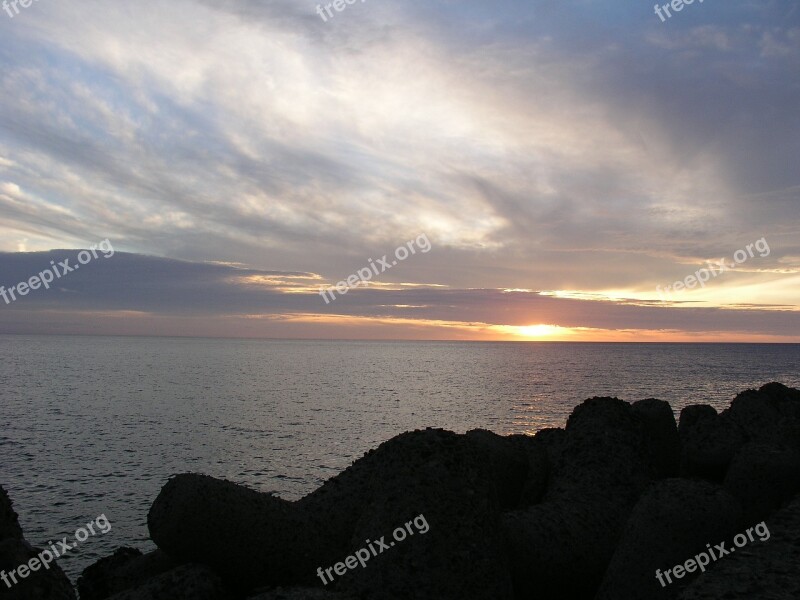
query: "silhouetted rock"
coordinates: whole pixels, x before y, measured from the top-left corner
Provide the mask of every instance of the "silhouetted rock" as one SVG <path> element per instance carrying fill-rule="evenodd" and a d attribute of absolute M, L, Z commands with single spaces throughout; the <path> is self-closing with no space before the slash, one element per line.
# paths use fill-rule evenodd
<path fill-rule="evenodd" d="M 247 600 L 358 600 L 353 596 L 329 591 L 317 588 L 279 588 L 275 590 L 248 597 Z"/>
<path fill-rule="evenodd" d="M 792 446 L 758 442 L 750 442 L 742 447 L 734 458 L 728 470 L 724 484 L 725 488 L 741 502 L 744 510 L 744 524 L 751 525 L 760 521 L 777 510 L 800 491 L 800 452 Z"/>
<path fill-rule="evenodd" d="M 64 573 L 55 561 L 49 563 L 49 568 L 44 568 L 39 559 L 40 549 L 34 548 L 25 540 L 11 501 L 4 489 L 0 487 L 0 542 L 0 570 L 9 582 L 0 581 L 0 597 L 4 600 L 75 600 L 76 596 L 73 587 Z M 20 567 L 24 565 L 25 578 L 20 576 Z M 34 566 L 37 570 L 30 570 L 29 566 Z M 36 559 L 36 562 L 30 563 L 31 559 Z"/>
<path fill-rule="evenodd" d="M 228 582 L 243 591 L 266 585 L 313 583 L 316 568 L 331 556 L 331 548 L 324 538 L 324 529 L 317 515 L 307 515 L 295 505 L 272 495 L 260 493 L 240 485 L 202 475 L 186 474 L 170 479 L 157 498 L 148 514 L 148 524 L 153 541 L 169 555 L 182 562 L 194 562 L 210 566 Z"/>
<path fill-rule="evenodd" d="M 444 598 L 509 598 L 512 594 L 511 579 L 500 526 L 501 508 L 497 499 L 508 476 L 498 471 L 499 454 L 511 458 L 520 477 L 525 471 L 524 455 L 513 451 L 508 443 L 482 433 L 464 436 L 441 430 L 430 429 L 403 434 L 381 445 L 368 460 L 376 462 L 381 478 L 355 527 L 347 554 L 351 555 L 383 536 L 389 548 L 336 579 L 336 588 L 363 597 L 379 597 L 385 600 L 440 600 Z M 323 568 L 345 560 L 345 555 L 332 556 Z"/>
<path fill-rule="evenodd" d="M 198 565 L 183 565 L 153 578 L 138 587 L 121 592 L 109 597 L 109 600 L 234 600 L 235 596 L 230 593 L 223 584 L 219 576 L 206 567 Z"/>
<path fill-rule="evenodd" d="M 777 383 L 772 383 L 761 387 L 758 391 L 748 390 L 737 395 L 727 410 L 723 412 L 738 426 L 746 441 L 792 444 L 800 448 L 800 392 Z"/>
<path fill-rule="evenodd" d="M 649 463 L 644 424 L 628 403 L 614 398 L 593 398 L 578 406 L 569 418 L 543 502 L 524 510 L 512 511 L 503 516 L 503 525 L 509 540 L 516 598 L 548 597 L 581 599 L 592 598 L 602 578 L 626 519 L 638 496 L 650 480 L 654 471 Z"/>
<path fill-rule="evenodd" d="M 508 508 L 524 508 L 540 502 L 545 494 L 551 470 L 551 454 L 554 458 L 556 454 L 554 447 L 557 437 L 548 432 L 556 430 L 550 430 L 542 436 L 540 431 L 535 436 L 523 435 L 512 435 L 507 438 L 523 452 L 527 459 L 527 468 L 517 505 Z M 563 430 L 558 430 L 563 435 Z"/>
<path fill-rule="evenodd" d="M 9 538 L 20 540 L 24 537 L 18 520 L 18 515 L 13 509 L 12 503 L 6 491 L 0 485 L 0 541 Z"/>
<path fill-rule="evenodd" d="M 745 437 L 735 422 L 726 414 L 718 415 L 712 407 L 702 406 L 688 406 L 681 411 L 679 430 L 682 446 L 681 477 L 700 477 L 715 482 L 721 483 L 734 456 L 745 442 Z"/>
<path fill-rule="evenodd" d="M 800 578 L 797 573 L 800 562 L 800 496 L 767 520 L 764 535 L 752 530 L 754 540 L 721 559 L 682 592 L 678 600 L 797 600 L 800 596 Z"/>
<path fill-rule="evenodd" d="M 532 436 L 501 436 L 479 429 L 463 435 L 432 429 L 401 434 L 370 451 L 309 495 L 293 503 L 203 475 L 180 475 L 167 482 L 147 517 L 154 542 L 178 562 L 195 564 L 174 569 L 132 552 L 121 552 L 87 569 L 82 579 L 100 592 L 82 600 L 104 600 L 102 594 L 128 587 L 110 598 L 126 600 L 227 598 L 226 586 L 249 600 L 532 600 L 625 600 L 674 598 L 695 574 L 678 578 L 673 569 L 707 550 L 709 544 L 728 543 L 749 524 L 770 514 L 800 488 L 800 392 L 772 383 L 758 390 L 743 392 L 720 415 L 710 406 L 691 405 L 682 410 L 677 428 L 670 405 L 652 398 L 631 404 L 614 398 L 591 398 L 575 408 L 564 429 L 545 429 Z M 790 565 L 775 555 L 736 566 L 758 599 L 782 596 Z M 774 568 L 769 583 L 755 588 L 751 580 L 761 568 Z M 0 496 L 0 515 L 12 533 L 15 518 Z M 698 587 L 705 575 L 686 590 L 719 590 L 724 587 L 715 579 Z M 800 524 L 788 518 L 781 526 L 798 529 Z M 353 557 L 369 548 L 359 565 Z M 657 569 L 663 574 L 664 587 L 656 577 Z"/>
<path fill-rule="evenodd" d="M 681 443 L 672 409 L 667 402 L 651 398 L 632 403 L 633 410 L 643 421 L 646 433 L 650 461 L 659 477 L 673 477 L 678 475 L 680 469 L 681 451 Z"/>
<path fill-rule="evenodd" d="M 628 521 L 595 600 L 665 600 L 675 598 L 681 589 L 700 572 L 681 574 L 680 578 L 664 572 L 693 558 L 699 553 L 707 549 L 706 545 L 732 539 L 740 523 L 741 509 L 738 501 L 717 485 L 699 480 L 667 479 L 653 484 L 643 495 L 636 505 Z M 662 573 L 663 586 L 656 577 L 657 569 Z"/>
<path fill-rule="evenodd" d="M 152 578 L 175 568 L 179 565 L 161 550 L 156 550 L 144 555 L 139 550 L 131 548 L 119 548 L 113 555 L 101 559 L 84 570 L 77 583 L 79 594 L 81 600 L 104 600 L 112 595 L 128 589 L 137 587 Z"/>
<path fill-rule="evenodd" d="M 488 462 L 488 469 L 501 510 L 516 508 L 519 504 L 531 466 L 529 462 L 529 455 L 537 451 L 533 448 L 529 449 L 517 440 L 501 436 L 486 430 L 477 429 L 466 433 L 466 441 L 475 445 L 480 460 Z"/>

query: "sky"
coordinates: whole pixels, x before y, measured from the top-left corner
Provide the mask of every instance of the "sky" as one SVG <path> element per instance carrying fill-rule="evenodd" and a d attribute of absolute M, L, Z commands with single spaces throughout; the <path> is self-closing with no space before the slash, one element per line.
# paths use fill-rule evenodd
<path fill-rule="evenodd" d="M 331 10 L 308 0 L 187 0 L 119 2 L 37 0 L 27 8 L 11 2 L 0 13 L 0 226 L 0 333 L 355 339 L 800 342 L 800 4 L 795 0 L 705 0 L 658 17 L 652 2 L 627 0 L 464 0 L 367 0 Z M 54 274 L 47 288 L 30 279 L 64 261 L 83 269 Z"/>

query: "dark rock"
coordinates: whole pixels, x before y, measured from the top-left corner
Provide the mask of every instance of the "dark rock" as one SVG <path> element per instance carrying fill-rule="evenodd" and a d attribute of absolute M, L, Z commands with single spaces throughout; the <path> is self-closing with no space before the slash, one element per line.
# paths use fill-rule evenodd
<path fill-rule="evenodd" d="M 20 540 L 23 539 L 23 533 L 18 521 L 18 515 L 13 509 L 12 502 L 4 488 L 0 485 L 0 541 L 9 538 Z"/>
<path fill-rule="evenodd" d="M 55 562 L 50 563 L 48 570 L 40 566 L 37 571 L 30 572 L 26 578 L 20 578 L 18 569 L 22 565 L 27 565 L 32 558 L 38 558 L 41 550 L 30 546 L 26 541 L 13 538 L 7 538 L 0 542 L 0 571 L 5 572 L 11 584 L 10 589 L 5 582 L 0 582 L 0 596 L 5 600 L 76 600 L 75 592 L 68 578 Z M 17 584 L 14 584 L 10 574 L 14 570 Z"/>
<path fill-rule="evenodd" d="M 512 594 L 511 579 L 499 522 L 500 512 L 497 487 L 492 484 L 503 479 L 492 476 L 496 465 L 497 440 L 476 444 L 472 438 L 445 431 L 430 429 L 402 434 L 381 445 L 371 457 L 383 479 L 373 489 L 371 501 L 365 506 L 355 528 L 347 554 L 332 557 L 321 567 L 328 568 L 385 536 L 384 542 L 390 547 L 335 580 L 335 588 L 365 598 L 379 597 L 384 600 L 440 600 L 444 598 L 510 598 Z M 491 452 L 480 451 L 488 445 L 492 446 Z"/>
<path fill-rule="evenodd" d="M 758 391 L 750 390 L 738 394 L 724 413 L 738 426 L 747 441 L 758 441 L 772 443 L 788 443 L 800 448 L 800 392 L 776 383 L 764 385 Z"/>
<path fill-rule="evenodd" d="M 111 556 L 101 559 L 84 570 L 77 583 L 79 594 L 81 600 L 103 600 L 116 593 L 139 586 L 151 578 L 175 568 L 179 565 L 161 550 L 156 550 L 145 555 L 138 550 L 131 548 L 119 548 Z"/>
<path fill-rule="evenodd" d="M 153 541 L 169 555 L 182 562 L 194 562 L 210 566 L 229 583 L 244 592 L 265 585 L 314 583 L 316 568 L 332 555 L 331 545 L 326 542 L 323 525 L 315 515 L 308 517 L 295 505 L 272 495 L 260 493 L 240 485 L 202 475 L 186 474 L 171 478 L 156 499 L 148 515 L 148 524 Z"/>
<path fill-rule="evenodd" d="M 109 600 L 234 600 L 235 596 L 228 591 L 218 576 L 208 568 L 198 565 L 183 565 L 153 578 L 138 587 L 120 592 L 110 597 Z"/>
<path fill-rule="evenodd" d="M 541 503 L 524 510 L 512 511 L 503 516 L 503 524 L 510 544 L 516 598 L 550 598 L 591 599 L 601 581 L 629 513 L 639 495 L 653 476 L 653 470 L 647 459 L 646 430 L 643 422 L 628 403 L 614 398 L 593 398 L 578 406 L 569 418 L 562 444 L 558 451 L 547 491 Z"/>
<path fill-rule="evenodd" d="M 681 438 L 687 435 L 694 426 L 703 421 L 715 419 L 718 415 L 717 411 L 712 407 L 708 405 L 688 405 L 682 409 L 679 418 L 679 434 Z"/>
<path fill-rule="evenodd" d="M 49 568 L 44 568 L 39 559 L 40 549 L 34 548 L 25 540 L 10 498 L 4 489 L 0 486 L 0 571 L 9 581 L 0 581 L 0 596 L 5 600 L 76 600 L 75 592 L 68 578 L 54 560 L 49 563 Z M 20 577 L 18 568 L 24 564 L 26 570 L 31 566 L 36 566 L 37 570 L 29 572 L 25 578 Z M 38 560 L 31 565 L 29 561 L 34 558 Z"/>
<path fill-rule="evenodd" d="M 745 442 L 745 437 L 735 422 L 726 414 L 718 415 L 712 407 L 698 406 L 688 406 L 681 411 L 679 430 L 682 445 L 681 468 L 681 477 L 700 477 L 714 482 L 721 483 L 734 456 Z"/>
<path fill-rule="evenodd" d="M 650 398 L 632 403 L 633 410 L 643 420 L 647 436 L 647 443 L 649 450 L 649 457 L 659 477 L 673 477 L 678 475 L 680 467 L 681 451 L 681 443 L 674 415 L 668 402 Z"/>
<path fill-rule="evenodd" d="M 466 432 L 466 441 L 475 446 L 481 461 L 488 461 L 488 469 L 500 508 L 504 510 L 515 508 L 519 505 L 530 468 L 528 455 L 536 453 L 534 449 L 528 450 L 524 442 L 501 436 L 489 431 L 479 429 Z"/>
<path fill-rule="evenodd" d="M 744 514 L 743 524 L 748 526 L 763 520 L 800 492 L 800 452 L 792 446 L 771 444 L 760 442 L 750 442 L 742 447 L 733 459 L 724 482 L 725 488 L 742 503 Z"/>
<path fill-rule="evenodd" d="M 663 587 L 655 575 L 657 570 L 663 572 L 685 563 L 706 549 L 707 544 L 732 539 L 740 523 L 741 509 L 738 502 L 719 486 L 699 480 L 665 479 L 652 485 L 643 495 L 633 510 L 607 571 L 596 600 L 663 600 L 675 598 L 681 589 L 700 572 L 687 573 L 680 578 L 670 575 L 672 583 L 662 574 Z"/>
<path fill-rule="evenodd" d="M 355 597 L 318 588 L 279 588 L 272 591 L 263 593 L 253 596 L 247 598 L 247 600 L 356 600 Z"/>
<path fill-rule="evenodd" d="M 527 461 L 527 469 L 519 499 L 516 505 L 509 508 L 525 508 L 541 501 L 546 491 L 551 469 L 551 463 L 548 450 L 553 448 L 548 445 L 548 440 L 554 441 L 554 436 L 540 436 L 541 431 L 534 436 L 524 435 L 512 435 L 507 438 L 525 454 Z"/>
<path fill-rule="evenodd" d="M 797 600 L 800 596 L 800 578 L 797 573 L 800 562 L 800 497 L 796 497 L 788 506 L 774 514 L 765 524 L 759 524 L 749 532 L 754 539 L 727 556 L 722 558 L 683 591 L 678 600 Z"/>

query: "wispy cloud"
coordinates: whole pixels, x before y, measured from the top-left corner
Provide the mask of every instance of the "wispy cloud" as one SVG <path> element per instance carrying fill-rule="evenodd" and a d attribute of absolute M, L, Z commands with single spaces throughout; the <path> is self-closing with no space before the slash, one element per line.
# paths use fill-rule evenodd
<path fill-rule="evenodd" d="M 699 332 L 701 313 L 709 331 L 799 335 L 794 314 L 739 308 L 746 305 L 797 306 L 800 120 L 797 111 L 800 95 L 793 76 L 800 66 L 800 16 L 793 1 L 708 3 L 663 25 L 642 3 L 538 2 L 373 2 L 323 24 L 312 4 L 293 1 L 144 1 L 126 7 L 88 0 L 80 3 L 37 3 L 13 19 L 0 18 L 0 250 L 8 252 L 77 248 L 108 236 L 119 250 L 183 260 L 186 290 L 193 278 L 226 271 L 228 294 L 217 288 L 204 299 L 211 314 L 327 314 L 302 286 L 334 281 L 384 250 L 426 232 L 437 251 L 392 272 L 382 284 L 438 284 L 443 288 L 371 289 L 347 298 L 352 315 L 513 326 L 547 322 L 572 327 L 624 328 Z M 717 258 L 766 235 L 774 252 L 754 269 L 736 274 L 696 297 L 702 308 L 632 306 L 620 301 L 591 302 L 528 293 L 518 307 L 502 289 L 555 290 L 648 302 L 656 285 L 685 275 L 687 265 Z M 187 316 L 180 309 L 136 292 L 132 280 L 113 279 L 131 259 L 115 260 L 106 275 L 125 289 L 126 303 L 100 294 L 98 308 Z M 25 309 L 86 311 L 62 295 Z M 0 271 L 5 282 L 14 256 L 2 256 Z M 573 319 L 571 306 L 580 306 L 586 318 Z M 242 271 L 221 266 L 213 262 L 242 264 Z M 362 300 L 382 309 L 355 309 Z"/>

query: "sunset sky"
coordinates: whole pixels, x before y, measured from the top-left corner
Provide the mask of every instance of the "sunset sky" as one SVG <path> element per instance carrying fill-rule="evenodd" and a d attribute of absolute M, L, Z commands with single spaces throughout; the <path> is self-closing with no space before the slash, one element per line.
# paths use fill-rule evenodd
<path fill-rule="evenodd" d="M 533 0 L 517 1 L 365 0 L 322 21 L 312 0 L 187 0 L 120 2 L 38 0 L 12 17 L 0 10 L 0 283 L 7 289 L 90 246 L 108 238 L 116 252 L 8 304 L 0 299 L 0 333 L 52 333 L 374 339 L 800 342 L 800 4 L 795 0 L 711 0 L 696 2 L 662 23 L 649 1 Z M 432 245 L 326 305 L 319 293 L 422 234 Z M 699 287 L 661 298 L 658 291 L 723 258 L 727 263 L 759 239 L 769 246 Z"/>

